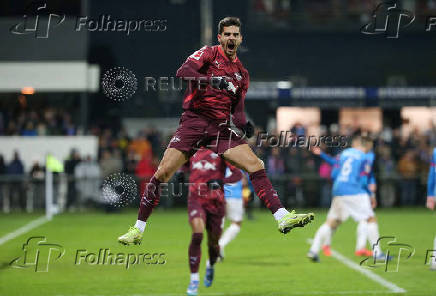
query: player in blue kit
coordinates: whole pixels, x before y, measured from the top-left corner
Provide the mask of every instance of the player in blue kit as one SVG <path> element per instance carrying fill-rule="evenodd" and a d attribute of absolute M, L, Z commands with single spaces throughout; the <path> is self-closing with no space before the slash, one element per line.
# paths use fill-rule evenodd
<path fill-rule="evenodd" d="M 381 259 L 385 256 L 381 251 L 377 243 L 379 236 L 378 227 L 368 194 L 368 177 L 370 172 L 368 165 L 368 157 L 366 154 L 372 147 L 372 143 L 367 137 L 355 136 L 352 142 L 352 147 L 345 150 L 340 154 L 339 161 L 339 166 L 335 175 L 333 189 L 333 200 L 327 217 L 327 221 L 319 228 L 316 234 L 311 247 L 307 255 L 312 261 L 319 262 L 319 258 L 318 254 L 322 245 L 331 240 L 332 232 L 336 230 L 338 226 L 350 216 L 357 222 L 364 220 L 368 222 L 367 227 L 368 237 L 374 249 L 374 256 Z"/>
<path fill-rule="evenodd" d="M 242 178 L 234 183 L 226 183 L 224 186 L 224 194 L 226 202 L 226 217 L 230 220 L 231 224 L 224 232 L 221 237 L 219 241 L 220 251 L 220 259 L 223 260 L 224 258 L 224 250 L 225 246 L 237 236 L 240 231 L 244 213 L 243 190 L 243 185 L 244 177 L 246 183 L 246 175 L 241 171 Z M 226 176 L 231 174 L 230 169 L 227 169 Z"/>
<path fill-rule="evenodd" d="M 436 196 L 436 148 L 434 148 L 432 155 L 432 157 L 429 170 L 427 186 L 427 200 L 426 205 L 428 209 L 434 210 L 436 201 L 435 202 Z M 432 270 L 436 270 L 436 257 L 434 254 L 431 260 L 430 269 Z M 434 245 L 433 249 L 436 250 L 436 236 L 434 240 Z"/>
<path fill-rule="evenodd" d="M 362 183 L 367 192 L 371 205 L 372 209 L 373 209 L 377 206 L 377 202 L 375 197 L 376 189 L 376 181 L 374 176 L 373 167 L 375 156 L 374 152 L 372 150 L 366 153 L 366 160 L 364 166 L 364 170 L 362 174 Z M 359 221 L 357 229 L 357 235 L 355 256 L 363 256 L 365 257 L 372 256 L 372 251 L 367 249 L 366 245 L 368 237 L 368 229 L 379 228 L 370 223 L 376 223 L 375 215 L 368 220 L 363 220 Z M 372 142 L 370 145 L 372 146 Z"/>

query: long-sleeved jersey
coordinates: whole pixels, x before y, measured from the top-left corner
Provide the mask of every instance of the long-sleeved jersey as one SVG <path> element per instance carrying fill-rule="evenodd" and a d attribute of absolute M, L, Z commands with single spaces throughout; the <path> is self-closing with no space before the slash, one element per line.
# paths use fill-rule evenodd
<path fill-rule="evenodd" d="M 428 177 L 427 188 L 427 196 L 436 196 L 436 148 L 434 148 L 431 160 Z"/>
<path fill-rule="evenodd" d="M 227 123 L 231 120 L 238 128 L 246 124 L 246 119 L 244 111 L 244 103 L 245 97 L 249 84 L 249 76 L 248 72 L 237 57 L 232 62 L 224 53 L 220 45 L 215 46 L 205 46 L 198 50 L 188 57 L 178 70 L 176 75 L 186 80 L 190 81 L 185 94 L 183 104 L 183 109 L 193 111 L 213 120 Z M 211 77 L 225 77 L 227 82 L 230 82 L 235 88 L 235 92 L 225 89 L 222 90 L 214 88 L 210 85 L 210 81 Z M 229 117 L 232 113 L 232 118 Z"/>

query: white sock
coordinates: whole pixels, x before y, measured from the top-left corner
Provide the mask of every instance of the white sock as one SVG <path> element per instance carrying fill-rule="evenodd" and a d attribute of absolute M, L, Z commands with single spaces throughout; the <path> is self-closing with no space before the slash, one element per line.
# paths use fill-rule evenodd
<path fill-rule="evenodd" d="M 276 221 L 278 221 L 284 217 L 285 215 L 289 213 L 285 208 L 280 208 L 273 214 Z"/>
<path fill-rule="evenodd" d="M 317 230 L 317 231 L 313 240 L 310 250 L 313 253 L 318 254 L 320 250 L 321 246 L 322 241 L 326 241 L 326 238 L 331 237 L 332 230 L 330 226 L 325 223 Z"/>
<path fill-rule="evenodd" d="M 137 220 L 135 224 L 135 228 L 136 227 L 142 232 L 140 233 L 144 232 L 146 226 L 146 222 L 145 221 Z"/>
<path fill-rule="evenodd" d="M 324 238 L 322 242 L 321 242 L 323 247 L 324 245 L 328 246 L 331 246 L 332 237 L 336 230 L 337 229 L 331 229 L 333 228 L 329 227 L 330 231 L 324 235 Z"/>
<path fill-rule="evenodd" d="M 231 241 L 237 236 L 240 231 L 240 226 L 234 223 L 232 223 L 225 231 L 221 237 L 219 241 L 219 244 L 221 248 L 223 248 Z"/>
<path fill-rule="evenodd" d="M 190 278 L 191 283 L 193 281 L 199 281 L 200 279 L 198 271 L 197 273 L 191 273 Z"/>
<path fill-rule="evenodd" d="M 206 262 L 206 267 L 209 268 L 214 266 L 210 264 L 210 260 L 208 259 Z"/>
<path fill-rule="evenodd" d="M 359 250 L 366 248 L 366 244 L 368 236 L 368 225 L 367 221 L 363 220 L 358 223 L 357 230 L 356 249 L 356 251 Z"/>
<path fill-rule="evenodd" d="M 375 222 L 369 222 L 368 224 L 367 222 L 367 227 L 368 239 L 371 245 L 374 255 L 380 254 L 381 252 L 380 246 L 377 243 L 377 242 L 379 238 L 379 233 L 378 224 Z"/>
<path fill-rule="evenodd" d="M 436 251 L 431 252 L 433 253 L 432 255 L 434 256 L 431 261 L 431 265 L 434 266 L 436 266 Z M 433 250 L 436 250 L 436 236 L 434 240 L 434 245 Z"/>

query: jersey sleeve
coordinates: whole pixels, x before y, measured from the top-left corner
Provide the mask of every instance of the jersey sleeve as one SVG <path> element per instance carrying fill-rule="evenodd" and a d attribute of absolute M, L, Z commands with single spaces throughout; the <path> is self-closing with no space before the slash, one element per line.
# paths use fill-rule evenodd
<path fill-rule="evenodd" d="M 248 90 L 249 84 L 249 76 L 247 71 L 244 85 L 239 92 L 238 99 L 238 100 L 233 107 L 232 105 L 233 123 L 237 126 L 242 126 L 246 124 L 247 122 L 244 105 L 246 94 Z"/>
<path fill-rule="evenodd" d="M 323 152 L 321 152 L 320 155 L 320 157 L 330 165 L 333 166 L 338 165 L 338 159 L 335 157 L 333 157 Z"/>
<path fill-rule="evenodd" d="M 436 162 L 435 156 L 436 152 L 436 148 L 435 151 L 433 153 L 432 159 L 430 165 L 427 183 L 427 196 L 435 196 L 436 194 L 436 170 L 436 166 L 435 162 Z"/>
<path fill-rule="evenodd" d="M 228 183 L 234 183 L 240 181 L 242 178 L 242 172 L 237 168 L 236 167 L 229 164 L 227 164 L 227 166 L 229 169 L 231 173 L 231 174 L 223 179 L 223 183 L 227 184 Z"/>
<path fill-rule="evenodd" d="M 208 79 L 207 75 L 198 71 L 205 65 L 211 62 L 212 52 L 211 47 L 205 46 L 190 55 L 177 71 L 176 76 L 183 79 L 188 80 L 193 79 L 200 80 L 198 79 L 206 80 Z"/>
<path fill-rule="evenodd" d="M 371 185 L 373 184 L 376 185 L 376 181 L 373 170 L 371 170 L 369 177 L 368 184 Z"/>

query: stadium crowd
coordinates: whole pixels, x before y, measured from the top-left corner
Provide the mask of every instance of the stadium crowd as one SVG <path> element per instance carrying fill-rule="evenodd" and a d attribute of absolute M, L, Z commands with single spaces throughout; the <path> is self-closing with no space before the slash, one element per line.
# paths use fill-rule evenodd
<path fill-rule="evenodd" d="M 124 172 L 134 176 L 143 182 L 152 176 L 158 165 L 158 160 L 171 136 L 163 134 L 153 127 L 140 131 L 136 137 L 131 138 L 123 127 L 117 131 L 92 125 L 86 134 L 97 136 L 99 140 L 98 160 L 73 149 L 68 159 L 64 162 L 65 174 L 68 178 L 67 195 L 67 207 L 73 206 L 77 201 L 77 193 L 90 198 L 99 195 L 99 185 L 103 179 L 113 173 Z M 374 150 L 376 154 L 375 169 L 378 185 L 378 197 L 382 206 L 411 205 L 422 203 L 425 196 L 426 184 L 431 148 L 436 146 L 436 126 L 432 125 L 425 131 L 413 130 L 405 136 L 400 129 L 385 128 L 381 133 L 371 135 L 375 138 Z M 328 207 L 330 203 L 331 193 L 330 165 L 304 147 L 269 147 L 266 142 L 259 146 L 257 138 L 253 137 L 250 141 L 254 150 L 264 162 L 266 168 L 285 205 L 292 204 Z M 17 117 L 15 121 L 10 121 L 3 134 L 8 135 L 36 136 L 41 135 L 75 135 L 78 128 L 73 124 L 68 113 L 53 109 L 46 109 L 42 116 L 32 112 Z M 19 154 L 15 153 L 14 158 L 7 163 L 0 154 L 0 186 L 10 185 L 8 194 L 12 197 L 16 194 L 20 207 L 25 208 L 24 197 L 28 182 L 42 183 L 44 176 L 44 165 L 36 161 L 26 173 Z M 339 135 L 349 137 L 359 128 L 341 127 L 335 124 L 327 128 L 321 127 L 321 135 Z M 292 134 L 307 136 L 307 128 L 300 123 L 290 128 Z M 328 147 L 321 145 L 322 150 L 331 155 L 336 155 L 341 151 L 341 147 Z M 14 182 L 4 176 L 14 176 Z M 256 135 L 262 131 L 258 127 Z M 28 181 L 21 181 L 20 176 Z M 0 194 L 5 194 L 0 189 Z M 92 183 L 91 179 L 97 180 Z M 42 189 L 38 190 L 42 194 Z"/>

